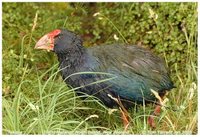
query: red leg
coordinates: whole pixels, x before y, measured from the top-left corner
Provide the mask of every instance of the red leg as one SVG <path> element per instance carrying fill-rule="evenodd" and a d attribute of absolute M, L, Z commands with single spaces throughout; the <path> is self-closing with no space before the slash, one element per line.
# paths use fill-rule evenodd
<path fill-rule="evenodd" d="M 154 111 L 148 118 L 148 124 L 149 124 L 151 128 L 155 128 L 156 126 L 154 119 L 154 117 L 160 115 L 161 109 L 161 105 L 156 105 L 156 107 Z"/>
<path fill-rule="evenodd" d="M 129 126 L 129 122 L 128 113 L 124 111 L 120 108 L 121 113 L 121 117 L 123 121 L 124 127 L 125 132 L 127 130 Z"/>
<path fill-rule="evenodd" d="M 115 102 L 119 105 L 119 109 L 121 113 L 121 117 L 123 121 L 124 126 L 124 130 L 126 131 L 129 125 L 129 117 L 128 112 L 124 106 L 123 105 L 119 97 L 117 98 L 112 97 L 109 93 L 108 95 L 109 97 L 115 101 L 117 101 Z"/>

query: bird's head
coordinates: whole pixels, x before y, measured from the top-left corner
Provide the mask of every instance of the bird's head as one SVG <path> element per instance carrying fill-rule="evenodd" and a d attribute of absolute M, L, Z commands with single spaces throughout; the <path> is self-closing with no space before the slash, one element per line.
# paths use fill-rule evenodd
<path fill-rule="evenodd" d="M 80 46 L 82 46 L 82 42 L 81 38 L 72 32 L 67 30 L 61 29 L 56 29 L 46 34 L 41 38 L 39 40 L 36 44 L 35 47 L 35 49 L 44 49 L 42 50 L 52 51 L 58 54 L 60 53 L 64 53 L 69 52 L 74 49 L 76 49 L 77 45 Z"/>

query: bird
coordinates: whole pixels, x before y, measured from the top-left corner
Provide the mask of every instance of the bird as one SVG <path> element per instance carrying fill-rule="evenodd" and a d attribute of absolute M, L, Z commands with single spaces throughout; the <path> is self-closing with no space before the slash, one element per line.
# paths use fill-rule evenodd
<path fill-rule="evenodd" d="M 57 56 L 61 75 L 66 84 L 74 88 L 79 87 L 76 92 L 78 96 L 86 94 L 96 97 L 102 103 L 109 108 L 119 108 L 125 131 L 130 126 L 128 110 L 138 104 L 144 105 L 150 103 L 155 103 L 156 105 L 154 112 L 149 117 L 147 121 L 151 128 L 155 128 L 154 116 L 159 115 L 162 107 L 161 103 L 157 96 L 151 91 L 154 91 L 162 100 L 168 92 L 175 87 L 169 73 L 169 69 L 163 59 L 154 54 L 150 51 L 140 46 L 128 44 L 123 44 L 100 45 L 87 47 L 83 45 L 83 40 L 78 34 L 66 29 L 56 29 L 41 37 L 37 42 L 35 46 L 35 49 L 45 50 L 54 52 Z"/>

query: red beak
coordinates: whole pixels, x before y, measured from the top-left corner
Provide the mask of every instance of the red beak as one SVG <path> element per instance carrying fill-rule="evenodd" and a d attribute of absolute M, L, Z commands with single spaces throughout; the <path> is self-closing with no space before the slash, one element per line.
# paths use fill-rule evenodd
<path fill-rule="evenodd" d="M 41 38 L 40 39 L 36 44 L 35 47 L 35 49 L 43 49 L 48 51 L 52 51 L 54 48 L 54 37 L 60 34 L 61 30 L 57 29 L 45 35 Z"/>
<path fill-rule="evenodd" d="M 35 49 L 42 49 L 46 50 L 50 51 L 48 50 L 53 50 L 54 46 L 54 42 L 48 35 L 47 33 L 46 35 L 45 35 L 41 38 L 40 39 L 36 44 L 35 47 Z"/>

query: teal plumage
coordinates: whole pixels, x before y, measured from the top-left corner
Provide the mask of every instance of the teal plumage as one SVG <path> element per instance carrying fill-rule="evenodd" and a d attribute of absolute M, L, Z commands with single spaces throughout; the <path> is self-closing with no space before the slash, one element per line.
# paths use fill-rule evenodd
<path fill-rule="evenodd" d="M 118 105 L 109 95 L 113 97 L 121 99 L 124 106 L 127 108 L 131 107 L 135 103 L 152 102 L 156 101 L 156 98 L 154 94 L 152 94 L 151 89 L 158 92 L 159 94 L 163 94 L 174 87 L 173 83 L 170 78 L 167 67 L 166 66 L 164 60 L 155 55 L 149 51 L 145 49 L 138 46 L 132 45 L 118 45 L 95 46 L 86 48 L 82 45 L 82 41 L 80 37 L 69 31 L 63 30 L 59 39 L 55 38 L 56 44 L 54 51 L 57 55 L 60 63 L 60 67 L 63 78 L 65 82 L 73 87 L 78 87 L 83 86 L 78 90 L 87 94 L 96 96 L 98 98 L 107 106 L 111 108 Z M 93 74 L 80 74 L 69 77 L 68 76 L 75 73 L 79 73 L 80 72 L 90 72 Z M 95 74 L 91 72 L 97 72 L 106 73 L 112 75 L 100 74 Z M 98 81 L 102 80 L 112 78 L 108 81 L 98 83 Z M 94 83 L 92 82 L 96 82 L 99 84 L 93 84 L 88 86 L 88 84 Z"/>

